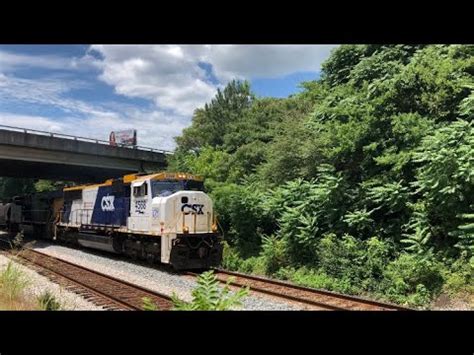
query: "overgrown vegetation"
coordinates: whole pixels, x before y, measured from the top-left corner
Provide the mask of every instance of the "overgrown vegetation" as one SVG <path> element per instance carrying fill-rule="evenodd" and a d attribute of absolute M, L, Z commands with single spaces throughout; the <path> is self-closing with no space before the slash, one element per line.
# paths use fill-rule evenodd
<path fill-rule="evenodd" d="M 25 293 L 25 291 L 30 285 L 30 281 L 25 273 L 10 259 L 4 269 L 0 271 L 0 309 L 7 310 L 45 310 L 50 311 L 61 310 L 62 306 L 55 296 L 47 289 L 35 299 Z M 24 235 L 20 231 L 11 242 L 12 249 L 11 251 L 14 256 L 20 255 L 23 251 L 23 241 Z"/>
<path fill-rule="evenodd" d="M 23 293 L 25 289 L 29 284 L 28 280 L 22 271 L 10 260 L 3 270 L 0 271 L 0 309 L 9 310 L 27 310 L 36 309 L 35 305 L 26 298 Z"/>
<path fill-rule="evenodd" d="M 37 192 L 41 192 L 54 191 L 62 188 L 67 182 L 59 181 L 44 180 L 40 179 L 39 180 L 28 178 L 18 178 L 0 177 L 0 201 L 8 201 L 14 197 Z"/>
<path fill-rule="evenodd" d="M 231 279 L 230 278 L 222 289 L 220 286 L 216 276 L 212 270 L 203 273 L 197 277 L 197 287 L 192 292 L 193 298 L 191 302 L 186 302 L 179 299 L 175 293 L 173 296 L 174 310 L 197 310 L 208 311 L 229 310 L 235 307 L 242 305 L 241 300 L 248 294 L 249 290 L 248 288 L 240 288 L 238 291 L 232 292 L 230 288 Z"/>
<path fill-rule="evenodd" d="M 177 140 L 178 148 L 170 163 L 170 170 L 182 170 L 205 175 L 207 188 L 213 197 L 226 240 L 224 266 L 230 269 L 276 276 L 307 285 L 356 294 L 368 294 L 403 304 L 425 306 L 440 293 L 472 292 L 474 189 L 474 45 L 347 45 L 336 48 L 323 65 L 321 79 L 301 84 L 302 92 L 285 99 L 259 98 L 254 96 L 248 83 L 232 82 L 202 109 L 196 110 L 192 124 Z"/>
<path fill-rule="evenodd" d="M 4 270 L 0 274 L 0 284 L 2 295 L 8 299 L 8 300 L 12 300 L 18 297 L 28 285 L 28 280 L 18 267 L 10 260 Z"/>
<path fill-rule="evenodd" d="M 48 311 L 54 311 L 61 310 L 61 304 L 56 298 L 50 291 L 46 291 L 39 295 L 37 301 L 38 301 L 38 305 L 40 309 Z"/>
<path fill-rule="evenodd" d="M 61 310 L 62 306 L 60 302 L 48 289 L 38 296 L 35 300 L 25 293 L 26 288 L 30 285 L 30 282 L 25 274 L 13 261 L 9 261 L 5 267 L 0 273 L 0 310 L 41 310 L 52 311 Z"/>

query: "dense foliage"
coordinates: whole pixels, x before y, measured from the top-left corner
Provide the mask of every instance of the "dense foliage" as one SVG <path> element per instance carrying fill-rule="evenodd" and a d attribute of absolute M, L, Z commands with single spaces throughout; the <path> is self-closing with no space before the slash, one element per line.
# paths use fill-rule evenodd
<path fill-rule="evenodd" d="M 0 177 L 0 202 L 4 201 L 8 202 L 12 197 L 39 192 L 53 191 L 62 189 L 66 183 L 62 181 L 40 180 L 42 179 L 37 180 L 29 178 L 16 178 Z"/>
<path fill-rule="evenodd" d="M 0 177 L 0 201 L 7 201 L 15 196 L 20 195 L 31 193 L 35 191 L 34 185 L 34 181 L 31 179 L 20 179 L 12 178 Z"/>
<path fill-rule="evenodd" d="M 242 271 L 270 274 L 305 284 L 353 293 L 371 293 L 394 301 L 416 305 L 426 304 L 444 289 L 472 290 L 474 216 L 474 46 L 462 45 L 348 45 L 337 47 L 323 65 L 321 79 L 301 84 L 302 92 L 284 99 L 254 97 L 247 82 L 232 82 L 202 109 L 196 110 L 192 125 L 177 139 L 178 147 L 170 165 L 171 169 L 203 174 L 207 179 L 206 186 L 213 196 L 227 242 L 224 265 Z"/>

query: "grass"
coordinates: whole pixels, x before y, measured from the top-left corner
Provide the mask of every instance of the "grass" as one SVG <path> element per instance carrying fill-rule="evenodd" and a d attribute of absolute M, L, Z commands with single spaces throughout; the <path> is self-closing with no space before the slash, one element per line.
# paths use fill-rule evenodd
<path fill-rule="evenodd" d="M 7 299 L 12 300 L 19 297 L 23 291 L 29 284 L 28 280 L 22 271 L 11 261 L 9 261 L 6 267 L 0 274 L 0 287 L 3 296 Z"/>
<path fill-rule="evenodd" d="M 0 270 L 0 310 L 58 310 L 62 307 L 60 303 L 51 292 L 45 291 L 35 299 L 26 295 L 24 291 L 30 284 L 28 277 L 14 262 L 10 260 L 4 269 Z M 11 244 L 12 248 L 12 254 L 17 257 L 23 252 L 24 242 L 24 237 L 21 232 L 16 235 Z"/>
<path fill-rule="evenodd" d="M 62 305 L 50 291 L 45 291 L 35 299 L 26 295 L 24 291 L 31 284 L 24 272 L 16 265 L 11 261 L 9 261 L 5 268 L 0 271 L 0 310 L 43 310 L 52 311 L 61 309 Z"/>
<path fill-rule="evenodd" d="M 48 311 L 52 311 L 61 310 L 61 304 L 50 291 L 49 292 L 48 290 L 44 292 L 37 298 L 39 309 Z"/>
<path fill-rule="evenodd" d="M 24 295 L 24 289 L 28 286 L 29 282 L 23 272 L 10 260 L 5 268 L 5 269 L 0 272 L 0 309 L 5 310 L 31 310 L 38 309 L 34 302 L 28 299 Z"/>
<path fill-rule="evenodd" d="M 155 311 L 159 310 L 158 306 L 149 298 L 148 297 L 144 297 L 143 299 L 142 297 L 143 305 L 143 310 L 148 311 Z"/>
<path fill-rule="evenodd" d="M 10 260 L 4 269 L 0 271 L 0 310 L 60 310 L 62 306 L 61 304 L 50 291 L 45 291 L 35 299 L 26 295 L 24 291 L 31 283 L 26 275 L 20 268 L 20 267 Z M 22 254 L 23 236 L 20 232 L 15 238 L 12 244 L 13 250 L 13 254 L 17 256 Z"/>
<path fill-rule="evenodd" d="M 37 307 L 35 303 L 25 299 L 13 299 L 4 298 L 1 294 L 0 297 L 0 310 L 37 310 Z"/>

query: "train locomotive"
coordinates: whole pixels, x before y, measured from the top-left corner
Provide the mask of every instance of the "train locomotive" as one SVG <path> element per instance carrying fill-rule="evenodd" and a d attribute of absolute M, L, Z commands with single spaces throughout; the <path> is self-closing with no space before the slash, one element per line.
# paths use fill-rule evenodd
<path fill-rule="evenodd" d="M 134 174 L 126 175 L 118 179 L 110 179 L 101 184 L 96 184 L 68 187 L 62 191 L 43 193 L 22 197 L 16 197 L 9 203 L 0 205 L 0 226 L 9 230 L 12 235 L 20 231 L 44 238 L 76 244 L 86 247 L 130 256 L 135 259 L 143 259 L 170 265 L 177 269 L 204 269 L 217 266 L 221 263 L 223 250 L 222 237 L 218 232 L 216 216 L 214 215 L 212 199 L 204 192 L 202 179 L 198 176 L 181 173 L 162 173 L 148 175 Z"/>

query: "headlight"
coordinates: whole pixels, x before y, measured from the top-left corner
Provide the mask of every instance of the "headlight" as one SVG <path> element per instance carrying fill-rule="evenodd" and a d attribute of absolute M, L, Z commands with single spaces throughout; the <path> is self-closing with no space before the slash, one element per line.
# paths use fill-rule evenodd
<path fill-rule="evenodd" d="M 183 229 L 183 233 L 189 233 L 189 228 L 186 226 L 184 226 Z"/>
<path fill-rule="evenodd" d="M 218 230 L 218 228 L 216 224 L 213 224 L 211 227 L 212 232 L 217 232 Z"/>

